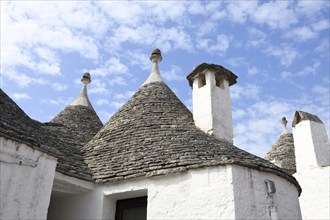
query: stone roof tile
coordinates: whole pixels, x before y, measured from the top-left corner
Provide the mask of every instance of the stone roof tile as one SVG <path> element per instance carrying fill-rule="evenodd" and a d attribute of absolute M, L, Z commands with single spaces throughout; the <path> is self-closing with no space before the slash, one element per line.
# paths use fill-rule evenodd
<path fill-rule="evenodd" d="M 0 89 L 0 132 L 1 136 L 26 144 L 34 149 L 35 149 L 53 156 L 57 157 L 62 154 L 48 142 L 46 141 L 51 134 L 43 128 L 41 123 L 30 118 L 2 89 Z"/>
<path fill-rule="evenodd" d="M 296 172 L 296 168 L 295 153 L 293 137 L 292 133 L 282 133 L 276 142 L 275 142 L 270 151 L 266 154 L 265 159 L 270 161 L 274 163 L 279 166 L 287 172 L 292 175 Z"/>
<path fill-rule="evenodd" d="M 136 177 L 161 175 L 185 171 L 185 170 L 211 166 L 230 164 L 235 164 L 259 170 L 273 173 L 287 179 L 295 185 L 300 192 L 301 189 L 294 177 L 288 174 L 280 168 L 266 160 L 251 154 L 234 146 L 228 142 L 219 140 L 212 136 L 208 135 L 196 127 L 191 113 L 168 87 L 164 82 L 153 82 L 142 86 L 124 106 L 117 112 L 85 147 L 86 154 L 85 159 L 93 174 L 93 179 L 98 183 L 128 179 Z"/>

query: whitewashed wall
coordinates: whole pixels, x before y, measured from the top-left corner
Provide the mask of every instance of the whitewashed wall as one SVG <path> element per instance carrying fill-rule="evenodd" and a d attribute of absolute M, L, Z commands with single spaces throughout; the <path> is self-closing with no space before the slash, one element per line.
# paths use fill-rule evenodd
<path fill-rule="evenodd" d="M 139 178 L 102 185 L 95 185 L 96 190 L 78 195 L 56 198 L 52 202 L 50 213 L 58 213 L 48 219 L 106 219 L 115 220 L 116 200 L 144 196 L 148 196 L 147 219 L 243 219 L 270 219 L 269 212 L 270 199 L 266 189 L 265 180 L 268 179 L 275 181 L 277 191 L 274 197 L 274 203 L 278 208 L 278 214 L 281 219 L 301 219 L 297 190 L 290 182 L 275 175 L 257 171 L 237 166 L 225 165 L 227 166 L 221 166 L 197 169 L 190 170 L 186 172 L 147 178 Z"/>
<path fill-rule="evenodd" d="M 313 121 L 305 120 L 300 122 L 293 128 L 293 132 L 295 149 L 297 172 L 294 175 L 302 187 L 302 193 L 299 199 L 302 213 L 303 219 L 330 219 L 330 151 L 330 146 L 325 127 L 323 123 Z"/>
<path fill-rule="evenodd" d="M 298 172 L 294 174 L 294 175 L 299 182 L 302 188 L 302 193 L 299 199 L 301 208 L 302 214 L 303 219 L 330 219 L 330 167 L 329 166 L 325 167 L 313 167 L 307 168 L 302 172 Z"/>
<path fill-rule="evenodd" d="M 234 202 L 231 173 L 229 166 L 220 166 L 218 167 L 208 168 L 192 170 L 182 173 L 145 179 L 139 179 L 121 182 L 116 184 L 111 184 L 103 188 L 105 196 L 103 219 L 114 219 L 115 203 L 116 199 L 122 199 L 146 195 L 148 196 L 147 219 L 234 219 Z"/>
<path fill-rule="evenodd" d="M 33 149 L 26 145 L 0 137 L 0 173 L 1 177 L 0 192 L 1 196 L 0 205 L 0 219 L 46 219 L 55 172 L 57 162 L 55 158 L 49 156 L 39 151 Z"/>
<path fill-rule="evenodd" d="M 205 74 L 206 85 L 199 88 L 199 80 L 200 79 L 196 78 L 193 83 L 193 115 L 196 126 L 205 132 L 209 134 L 214 134 L 217 138 L 226 140 L 232 143 L 233 141 L 233 130 L 232 121 L 231 102 L 229 88 L 229 84 L 227 80 L 224 80 L 223 83 L 222 88 L 217 87 L 216 84 L 215 76 L 213 72 L 207 71 Z"/>
<path fill-rule="evenodd" d="M 301 213 L 300 209 L 297 189 L 293 184 L 282 178 L 272 174 L 234 165 L 232 168 L 234 188 L 235 206 L 235 215 L 236 219 L 276 219 L 270 216 L 270 206 L 276 206 L 278 212 L 277 214 L 279 219 L 301 219 Z M 276 191 L 271 199 L 267 191 L 265 180 L 270 180 L 275 183 Z"/>

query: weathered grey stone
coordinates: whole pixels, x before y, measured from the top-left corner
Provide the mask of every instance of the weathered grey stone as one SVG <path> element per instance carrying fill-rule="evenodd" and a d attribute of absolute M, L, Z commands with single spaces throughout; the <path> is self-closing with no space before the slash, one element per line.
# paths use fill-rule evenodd
<path fill-rule="evenodd" d="M 295 151 L 294 146 L 293 137 L 292 133 L 283 133 L 285 134 L 281 134 L 277 141 L 275 143 L 272 147 L 270 151 L 266 154 L 265 159 L 275 163 L 287 172 L 292 175 L 296 172 Z"/>
<path fill-rule="evenodd" d="M 85 147 L 86 154 L 85 159 L 93 174 L 93 179 L 98 183 L 102 183 L 137 177 L 162 175 L 186 171 L 188 169 L 192 169 L 204 167 L 231 164 L 235 164 L 267 172 L 271 172 L 283 177 L 293 183 L 300 192 L 300 187 L 295 178 L 268 161 L 240 149 L 225 141 L 221 141 L 212 136 L 206 134 L 195 126 L 191 113 L 168 87 L 164 82 L 154 82 L 142 86 L 124 106 L 115 114 L 111 118 L 106 124 L 93 138 Z"/>
<path fill-rule="evenodd" d="M 300 111 L 296 111 L 294 115 L 294 117 L 292 123 L 292 127 L 294 127 L 300 122 L 306 120 L 315 121 L 313 122 L 323 123 L 317 116 L 306 112 Z"/>

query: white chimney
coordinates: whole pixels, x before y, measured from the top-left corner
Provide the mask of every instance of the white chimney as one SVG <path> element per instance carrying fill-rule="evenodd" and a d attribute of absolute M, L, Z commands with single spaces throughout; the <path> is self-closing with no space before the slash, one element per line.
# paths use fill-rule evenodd
<path fill-rule="evenodd" d="M 302 170 L 307 167 L 328 166 L 330 165 L 330 146 L 325 127 L 323 123 L 317 116 L 301 111 L 296 111 L 294 117 L 292 124 L 295 150 L 296 161 L 297 171 Z"/>
<path fill-rule="evenodd" d="M 230 71 L 219 65 L 203 63 L 196 67 L 187 77 L 188 80 L 193 90 L 193 116 L 196 126 L 208 134 L 212 134 L 219 139 L 223 139 L 233 144 L 233 131 L 232 120 L 231 103 L 229 87 L 236 83 L 237 76 Z"/>

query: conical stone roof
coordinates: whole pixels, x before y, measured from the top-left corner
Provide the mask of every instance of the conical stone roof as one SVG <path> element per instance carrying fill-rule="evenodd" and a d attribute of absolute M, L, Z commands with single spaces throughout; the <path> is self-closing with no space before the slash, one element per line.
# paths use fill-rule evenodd
<path fill-rule="evenodd" d="M 114 115 L 110 119 L 107 123 L 89 143 L 85 147 L 86 154 L 85 159 L 93 174 L 93 179 L 98 183 L 121 180 L 137 177 L 146 177 L 173 173 L 185 171 L 189 169 L 228 164 L 235 164 L 267 172 L 272 172 L 287 179 L 294 183 L 300 192 L 300 187 L 295 178 L 285 172 L 281 169 L 270 162 L 246 152 L 225 141 L 221 141 L 212 136 L 208 135 L 196 127 L 191 113 L 164 82 L 159 82 L 155 81 L 142 86 L 124 106 Z"/>
<path fill-rule="evenodd" d="M 284 128 L 280 136 L 277 140 L 273 145 L 270 151 L 266 154 L 265 159 L 275 164 L 283 169 L 290 174 L 294 174 L 296 171 L 295 150 L 294 145 L 293 134 L 289 132 L 289 131 L 286 126 L 287 125 L 287 121 L 285 117 L 282 117 L 281 122 L 281 123 L 284 127 Z"/>
<path fill-rule="evenodd" d="M 26 144 L 31 147 L 45 153 L 49 154 L 53 156 L 58 156 L 60 153 L 54 148 L 52 146 L 47 140 L 50 133 L 43 129 L 43 125 L 39 122 L 32 119 L 6 94 L 1 88 L 0 91 L 0 136 Z"/>
<path fill-rule="evenodd" d="M 57 124 L 62 125 L 68 128 L 73 133 L 77 140 L 84 144 L 88 142 L 101 128 L 103 125 L 101 121 L 95 111 L 88 97 L 87 92 L 87 86 L 91 81 L 89 72 L 88 72 L 83 75 L 82 81 L 84 85 L 79 96 L 75 99 L 62 111 L 49 122 L 52 124 Z"/>
<path fill-rule="evenodd" d="M 283 169 L 287 172 L 292 175 L 292 174 L 296 173 L 295 151 L 294 146 L 293 137 L 292 133 L 284 133 L 286 134 L 281 134 L 280 136 L 274 144 L 269 152 L 266 154 L 265 159 L 275 164 Z"/>
<path fill-rule="evenodd" d="M 51 131 L 62 144 L 58 145 L 58 150 L 62 152 L 64 155 L 58 158 L 58 163 L 57 170 L 68 175 L 80 178 L 86 180 L 91 180 L 91 172 L 84 160 L 84 154 L 83 145 L 90 141 L 95 134 L 100 130 L 103 125 L 90 102 L 87 93 L 87 84 L 91 82 L 89 73 L 85 73 L 81 81 L 84 83 L 83 87 L 79 96 L 75 99 L 63 110 L 49 122 L 43 124 L 47 129 Z"/>
<path fill-rule="evenodd" d="M 67 175 L 91 181 L 91 172 L 83 158 L 82 143 L 76 140 L 70 129 L 65 126 L 58 124 L 45 123 L 45 124 L 32 119 L 27 115 L 24 112 L 18 105 L 0 89 L 0 136 L 5 138 L 23 143 L 34 149 L 38 150 L 52 156 L 56 157 L 58 162 L 56 170 Z"/>

